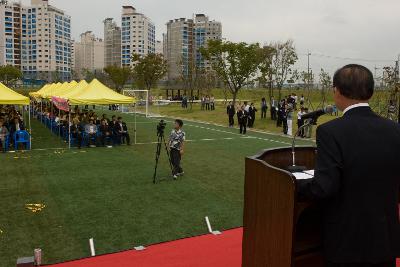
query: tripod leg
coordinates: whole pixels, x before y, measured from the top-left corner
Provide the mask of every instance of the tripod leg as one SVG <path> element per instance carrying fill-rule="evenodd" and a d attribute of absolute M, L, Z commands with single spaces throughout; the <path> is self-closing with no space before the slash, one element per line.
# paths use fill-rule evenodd
<path fill-rule="evenodd" d="M 161 145 L 162 139 L 161 141 L 160 136 L 158 139 L 156 155 L 156 161 L 154 173 L 153 177 L 153 181 L 154 185 L 156 183 L 157 169 L 160 156 L 161 152 Z"/>
<path fill-rule="evenodd" d="M 167 143 L 164 137 L 163 138 L 163 139 L 165 147 L 169 162 L 171 171 L 172 175 L 173 173 L 173 169 L 172 162 L 169 150 L 168 149 Z"/>

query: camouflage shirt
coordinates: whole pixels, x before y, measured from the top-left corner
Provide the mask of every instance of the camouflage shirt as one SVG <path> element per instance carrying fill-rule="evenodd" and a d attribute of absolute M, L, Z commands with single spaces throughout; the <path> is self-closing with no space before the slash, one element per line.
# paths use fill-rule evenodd
<path fill-rule="evenodd" d="M 172 130 L 171 135 L 170 133 L 169 143 L 170 147 L 174 149 L 181 150 L 183 142 L 185 141 L 185 132 L 184 132 L 181 130 L 175 131 L 177 130 Z"/>

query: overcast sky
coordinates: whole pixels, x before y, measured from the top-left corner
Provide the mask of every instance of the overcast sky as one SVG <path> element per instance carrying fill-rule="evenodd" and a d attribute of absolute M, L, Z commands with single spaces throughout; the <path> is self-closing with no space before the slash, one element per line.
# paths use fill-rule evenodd
<path fill-rule="evenodd" d="M 104 36 L 102 21 L 107 17 L 115 18 L 120 23 L 122 5 L 132 5 L 153 20 L 156 25 L 157 38 L 161 39 L 162 33 L 166 31 L 165 23 L 171 19 L 185 17 L 190 18 L 195 13 L 205 13 L 212 19 L 221 21 L 223 25 L 223 38 L 233 41 L 258 42 L 262 44 L 268 42 L 290 38 L 294 40 L 299 55 L 298 70 L 307 70 L 307 59 L 306 55 L 308 50 L 312 53 L 310 60 L 311 67 L 316 73 L 322 67 L 332 72 L 341 65 L 352 62 L 361 63 L 370 67 L 372 71 L 375 65 L 380 68 L 386 65 L 393 64 L 395 59 L 400 52 L 400 0 L 245 0 L 135 0 L 49 0 L 51 4 L 66 11 L 72 18 L 72 30 L 74 38 L 78 39 L 80 33 L 91 30 L 100 37 Z M 30 0 L 23 0 L 25 4 Z"/>

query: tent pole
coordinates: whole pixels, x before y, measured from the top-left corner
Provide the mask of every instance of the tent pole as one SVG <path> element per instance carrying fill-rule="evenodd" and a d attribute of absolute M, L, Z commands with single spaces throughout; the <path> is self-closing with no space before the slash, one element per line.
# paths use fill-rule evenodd
<path fill-rule="evenodd" d="M 69 134 L 68 139 L 69 141 L 68 140 L 69 144 L 69 149 L 71 149 L 71 124 L 70 126 L 71 122 L 71 109 L 69 106 L 69 117 L 68 130 L 68 134 Z"/>
<path fill-rule="evenodd" d="M 136 106 L 136 102 L 135 105 L 135 114 L 134 118 L 135 120 L 134 131 L 135 137 L 134 135 L 135 139 L 135 146 L 137 143 L 137 120 L 136 115 L 137 117 Z"/>
<path fill-rule="evenodd" d="M 29 109 L 28 113 L 29 111 L 28 118 L 29 127 L 30 145 L 30 150 L 32 150 L 32 135 L 31 120 L 31 102 L 29 105 Z"/>
<path fill-rule="evenodd" d="M 41 123 L 43 123 L 43 99 L 41 99 Z"/>
<path fill-rule="evenodd" d="M 52 133 L 52 115 L 54 117 L 53 111 L 54 112 L 53 108 L 53 104 L 54 103 L 50 102 L 51 106 L 51 112 L 49 117 L 50 121 L 50 130 Z"/>
<path fill-rule="evenodd" d="M 147 94 L 146 109 L 146 118 L 150 117 L 149 116 L 148 109 L 149 111 L 149 99 L 150 101 L 149 96 L 149 92 L 147 89 L 147 93 L 145 94 Z"/>

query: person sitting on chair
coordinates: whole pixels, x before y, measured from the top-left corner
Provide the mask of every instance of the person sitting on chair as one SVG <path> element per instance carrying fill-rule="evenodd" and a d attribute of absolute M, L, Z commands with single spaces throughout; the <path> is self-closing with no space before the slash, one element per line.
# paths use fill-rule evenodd
<path fill-rule="evenodd" d="M 122 117 L 118 117 L 118 119 L 115 130 L 117 134 L 120 138 L 122 143 L 124 144 L 126 140 L 126 142 L 129 147 L 130 144 L 130 136 L 128 132 L 128 129 L 126 123 L 122 121 Z"/>
<path fill-rule="evenodd" d="M 79 120 L 75 118 L 74 118 L 73 122 L 70 128 L 71 136 L 73 138 L 77 140 L 78 149 L 80 149 L 82 144 L 82 134 L 81 127 L 79 125 Z"/>
<path fill-rule="evenodd" d="M 19 118 L 15 117 L 12 124 L 11 123 L 10 130 L 10 136 L 12 137 L 11 139 L 13 140 L 13 137 L 16 132 L 25 130 L 25 128 L 24 124 Z"/>
<path fill-rule="evenodd" d="M 6 148 L 5 146 L 6 138 L 8 134 L 8 130 L 3 124 L 3 120 L 0 120 L 0 142 L 1 148 L 5 153 Z"/>
<path fill-rule="evenodd" d="M 105 119 L 104 118 L 101 122 L 100 129 L 101 139 L 101 143 L 104 148 L 104 146 L 111 147 L 111 145 L 112 131 L 110 127 Z"/>
<path fill-rule="evenodd" d="M 93 145 L 94 147 L 97 139 L 97 127 L 92 119 L 90 119 L 89 122 L 90 123 L 85 126 L 85 132 L 87 136 L 88 146 L 92 147 Z"/>

